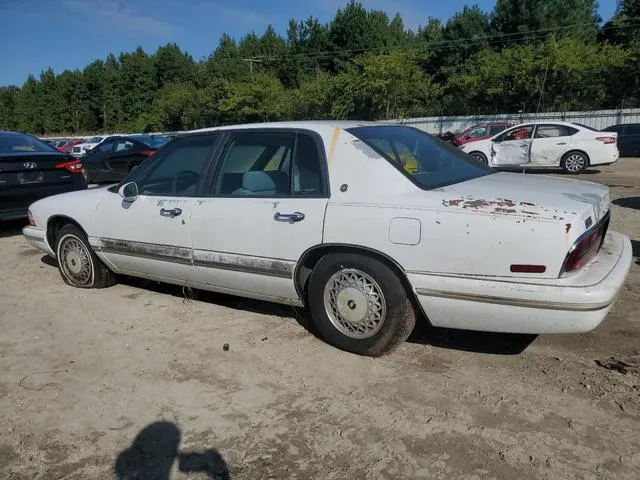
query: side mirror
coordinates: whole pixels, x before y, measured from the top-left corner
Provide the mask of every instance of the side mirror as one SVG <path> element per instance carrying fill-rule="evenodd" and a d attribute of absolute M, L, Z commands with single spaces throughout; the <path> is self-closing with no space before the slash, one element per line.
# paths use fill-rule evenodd
<path fill-rule="evenodd" d="M 124 201 L 131 202 L 135 201 L 138 196 L 138 188 L 136 182 L 128 182 L 120 187 L 118 190 L 118 194 L 122 197 Z"/>

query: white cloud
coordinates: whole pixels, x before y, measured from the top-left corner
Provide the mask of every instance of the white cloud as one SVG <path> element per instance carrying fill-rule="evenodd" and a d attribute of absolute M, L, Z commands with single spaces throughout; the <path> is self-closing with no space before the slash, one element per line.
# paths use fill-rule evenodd
<path fill-rule="evenodd" d="M 146 34 L 164 38 L 175 31 L 177 27 L 148 15 L 137 14 L 131 8 L 127 7 L 125 0 L 63 0 L 62 4 L 68 10 L 81 18 L 81 22 L 91 21 L 91 28 L 103 29 L 108 27 L 109 31 L 114 31 Z"/>

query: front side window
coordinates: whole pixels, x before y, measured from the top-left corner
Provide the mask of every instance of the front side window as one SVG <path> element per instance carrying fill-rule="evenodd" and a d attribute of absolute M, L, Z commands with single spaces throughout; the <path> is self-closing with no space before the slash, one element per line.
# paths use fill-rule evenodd
<path fill-rule="evenodd" d="M 113 149 L 114 143 L 113 141 L 107 141 L 95 147 L 95 151 L 99 152 L 104 153 L 110 152 Z"/>
<path fill-rule="evenodd" d="M 272 197 L 301 196 L 317 196 L 325 194 L 321 159 L 316 141 L 309 134 L 290 132 L 271 132 L 257 131 L 232 133 L 228 143 L 222 154 L 210 194 L 222 196 L 245 196 Z"/>
<path fill-rule="evenodd" d="M 139 194 L 155 196 L 183 196 L 190 197 L 196 195 L 198 184 L 202 178 L 207 164 L 212 153 L 220 138 L 219 134 L 186 136 L 178 140 L 162 152 L 150 157 L 142 162 L 140 166 L 125 179 L 123 183 L 132 182 L 137 183 Z"/>
<path fill-rule="evenodd" d="M 534 127 L 533 125 L 527 125 L 529 126 L 516 127 L 506 131 L 494 139 L 494 142 L 500 142 L 521 140 L 530 139 L 533 133 Z"/>
<path fill-rule="evenodd" d="M 383 125 L 352 128 L 347 131 L 365 143 L 402 172 L 421 188 L 430 189 L 457 183 L 487 175 L 492 173 L 491 169 L 472 160 L 470 156 L 445 142 L 440 141 L 428 134 L 415 128 L 404 126 L 393 126 Z M 408 164 L 413 166 L 407 169 Z"/>

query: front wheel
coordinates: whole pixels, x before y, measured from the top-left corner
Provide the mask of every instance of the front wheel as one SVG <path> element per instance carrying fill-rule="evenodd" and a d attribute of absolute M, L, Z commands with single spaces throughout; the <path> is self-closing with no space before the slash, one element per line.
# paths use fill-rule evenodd
<path fill-rule="evenodd" d="M 322 337 L 330 344 L 343 350 L 363 355 L 380 356 L 392 350 L 407 339 L 411 333 L 415 324 L 415 314 L 412 304 L 398 275 L 383 263 L 370 257 L 356 254 L 331 254 L 322 258 L 315 267 L 310 278 L 308 292 L 308 303 L 312 319 Z"/>
<path fill-rule="evenodd" d="M 56 255 L 60 273 L 66 284 L 81 288 L 103 288 L 114 284 L 116 280 L 113 274 L 95 254 L 89 244 L 84 232 L 74 225 L 66 225 L 58 231 L 56 238 Z"/>
<path fill-rule="evenodd" d="M 479 152 L 471 152 L 470 155 L 474 160 L 483 165 L 488 165 L 488 161 L 486 156 L 483 153 Z"/>
<path fill-rule="evenodd" d="M 561 161 L 561 166 L 562 170 L 566 173 L 573 174 L 577 174 L 583 172 L 589 166 L 589 161 L 587 157 L 584 153 L 576 151 L 566 153 Z"/>

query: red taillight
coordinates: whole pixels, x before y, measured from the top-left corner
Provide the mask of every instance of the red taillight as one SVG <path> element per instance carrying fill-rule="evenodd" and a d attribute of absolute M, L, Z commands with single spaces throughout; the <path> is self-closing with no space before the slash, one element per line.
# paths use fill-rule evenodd
<path fill-rule="evenodd" d="M 81 173 L 84 171 L 83 164 L 78 160 L 71 160 L 67 161 L 57 164 L 56 167 L 58 169 L 64 169 L 70 172 L 75 173 Z"/>
<path fill-rule="evenodd" d="M 572 248 L 565 261 L 564 272 L 573 272 L 579 270 L 595 256 L 602 242 L 603 230 L 602 228 L 594 228 L 593 230 L 577 241 Z"/>
<path fill-rule="evenodd" d="M 141 154 L 147 157 L 152 156 L 155 152 L 155 150 L 145 150 L 140 152 Z"/>
<path fill-rule="evenodd" d="M 603 142 L 605 144 L 615 144 L 617 141 L 616 137 L 607 136 L 603 136 L 601 137 L 596 137 L 596 140 Z"/>

